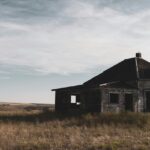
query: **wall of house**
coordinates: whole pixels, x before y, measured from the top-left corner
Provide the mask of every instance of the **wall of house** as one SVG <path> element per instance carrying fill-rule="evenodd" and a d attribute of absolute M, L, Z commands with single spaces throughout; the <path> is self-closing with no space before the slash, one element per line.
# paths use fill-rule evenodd
<path fill-rule="evenodd" d="M 55 94 L 55 110 L 58 111 L 65 111 L 69 109 L 70 107 L 70 96 L 69 92 L 65 91 L 56 91 Z"/>
<path fill-rule="evenodd" d="M 149 89 L 149 85 L 146 81 L 145 83 L 141 82 L 139 83 L 140 89 L 140 90 L 131 89 L 113 88 L 103 88 L 105 87 L 87 89 L 75 91 L 61 90 L 56 91 L 55 106 L 56 111 L 63 111 L 72 110 L 70 109 L 77 110 L 74 108 L 77 108 L 84 111 L 91 112 L 119 112 L 126 111 L 125 108 L 125 94 L 132 94 L 133 96 L 133 111 L 136 112 L 140 112 L 144 111 L 144 91 L 145 89 Z M 115 104 L 110 103 L 110 93 L 115 93 L 119 94 L 119 103 Z M 78 98 L 77 102 L 80 102 L 80 106 L 75 104 L 71 104 L 71 95 L 79 94 L 80 91 L 80 95 L 78 95 L 79 99 Z"/>
<path fill-rule="evenodd" d="M 142 103 L 141 108 L 142 109 L 144 110 L 142 111 L 146 111 L 146 94 L 144 94 L 148 91 L 150 91 L 150 80 L 141 80 L 138 82 L 139 90 L 139 98 Z"/>
<path fill-rule="evenodd" d="M 64 90 L 58 90 L 54 93 L 56 93 L 55 98 L 55 110 L 57 111 L 61 111 L 65 112 L 63 111 L 73 110 L 80 109 L 80 105 L 81 101 L 80 95 L 78 91 Z M 75 102 L 71 102 L 71 97 L 74 96 L 76 97 Z"/>
<path fill-rule="evenodd" d="M 101 108 L 102 112 L 121 112 L 125 111 L 125 94 L 133 94 L 133 111 L 137 112 L 140 111 L 141 105 L 138 100 L 138 94 L 137 90 L 133 90 L 118 88 L 101 88 L 101 94 L 102 92 L 101 97 L 102 101 L 101 104 Z M 110 93 L 115 93 L 119 94 L 119 100 L 118 104 L 114 104 L 110 103 Z"/>
<path fill-rule="evenodd" d="M 101 112 L 101 93 L 99 89 L 91 88 L 92 89 L 87 89 L 82 91 L 81 93 L 81 97 L 82 103 L 81 101 L 82 110 L 86 111 L 87 112 Z"/>

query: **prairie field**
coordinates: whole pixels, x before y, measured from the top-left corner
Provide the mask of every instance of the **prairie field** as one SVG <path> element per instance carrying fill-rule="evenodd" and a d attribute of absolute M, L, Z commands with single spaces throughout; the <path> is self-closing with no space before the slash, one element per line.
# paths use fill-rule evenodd
<path fill-rule="evenodd" d="M 77 113 L 75 114 L 71 113 L 66 114 L 56 113 L 53 111 L 52 107 L 43 105 L 12 105 L 4 104 L 0 106 L 0 150 L 150 150 L 150 114 L 138 113 L 124 113 L 116 114 L 112 113 L 96 114 L 81 114 Z"/>

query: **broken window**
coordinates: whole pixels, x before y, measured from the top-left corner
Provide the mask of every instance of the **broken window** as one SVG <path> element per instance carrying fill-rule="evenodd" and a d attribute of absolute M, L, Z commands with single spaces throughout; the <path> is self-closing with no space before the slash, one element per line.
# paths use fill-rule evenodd
<path fill-rule="evenodd" d="M 113 104 L 118 104 L 119 102 L 119 94 L 115 93 L 110 93 L 110 103 Z"/>
<path fill-rule="evenodd" d="M 75 104 L 79 106 L 81 104 L 80 99 L 80 95 L 78 94 L 74 95 L 71 95 L 71 104 Z"/>
<path fill-rule="evenodd" d="M 71 95 L 71 103 L 76 103 L 76 96 L 75 95 Z"/>
<path fill-rule="evenodd" d="M 70 109 L 78 109 L 79 108 L 81 104 L 80 99 L 80 95 L 78 94 L 73 94 L 75 95 L 71 95 L 70 100 L 71 98 L 70 103 Z"/>

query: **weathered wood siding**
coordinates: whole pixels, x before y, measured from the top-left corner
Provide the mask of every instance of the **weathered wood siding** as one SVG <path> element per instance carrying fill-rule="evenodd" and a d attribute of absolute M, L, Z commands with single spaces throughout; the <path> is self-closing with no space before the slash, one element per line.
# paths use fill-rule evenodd
<path fill-rule="evenodd" d="M 56 91 L 55 106 L 55 110 L 58 111 L 65 111 L 69 109 L 70 107 L 70 96 L 69 92 L 65 91 Z"/>
<path fill-rule="evenodd" d="M 139 81 L 138 82 L 138 89 L 129 89 L 104 87 L 84 89 L 82 90 L 77 90 L 73 91 L 69 90 L 58 90 L 56 91 L 55 106 L 56 111 L 66 111 L 72 109 L 78 108 L 83 111 L 92 112 L 119 112 L 126 111 L 125 108 L 125 94 L 132 94 L 133 96 L 133 111 L 136 112 L 144 112 L 146 108 L 146 98 L 145 93 L 146 91 L 150 91 L 150 81 L 148 80 L 141 80 Z M 117 104 L 112 104 L 111 105 L 109 95 L 110 97 L 110 93 L 118 93 L 119 95 L 119 103 Z M 80 106 L 76 107 L 75 104 L 71 104 L 71 95 L 76 95 L 78 92 L 77 98 L 77 102 L 81 102 Z"/>
<path fill-rule="evenodd" d="M 141 109 L 142 111 L 146 111 L 146 97 L 145 93 L 146 91 L 150 91 L 150 80 L 141 80 L 138 82 L 139 90 L 139 99 L 141 102 Z"/>
<path fill-rule="evenodd" d="M 101 93 L 99 89 L 88 89 L 84 90 L 81 94 L 82 100 L 81 104 L 83 109 L 84 110 L 88 112 L 101 112 Z"/>
<path fill-rule="evenodd" d="M 139 110 L 138 98 L 138 94 L 137 90 L 122 89 L 116 88 L 101 88 L 102 97 L 101 108 L 102 112 L 120 112 L 125 111 L 125 94 L 133 94 L 133 111 L 138 112 Z M 119 96 L 119 103 L 117 104 L 111 104 L 110 101 L 110 97 L 109 99 L 110 93 L 117 93 Z"/>

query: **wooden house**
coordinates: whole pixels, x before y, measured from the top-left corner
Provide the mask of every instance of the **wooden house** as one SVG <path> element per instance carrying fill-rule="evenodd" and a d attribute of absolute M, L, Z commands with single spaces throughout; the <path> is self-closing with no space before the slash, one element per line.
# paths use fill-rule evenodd
<path fill-rule="evenodd" d="M 126 59 L 115 65 L 107 70 L 96 76 L 84 83 L 80 85 L 62 88 L 51 90 L 56 92 L 55 103 L 55 110 L 58 111 L 65 112 L 63 111 L 74 110 L 74 111 L 79 110 L 89 112 L 118 112 L 122 111 L 145 112 L 150 112 L 150 63 L 142 58 L 141 53 L 137 53 L 134 58 Z"/>

